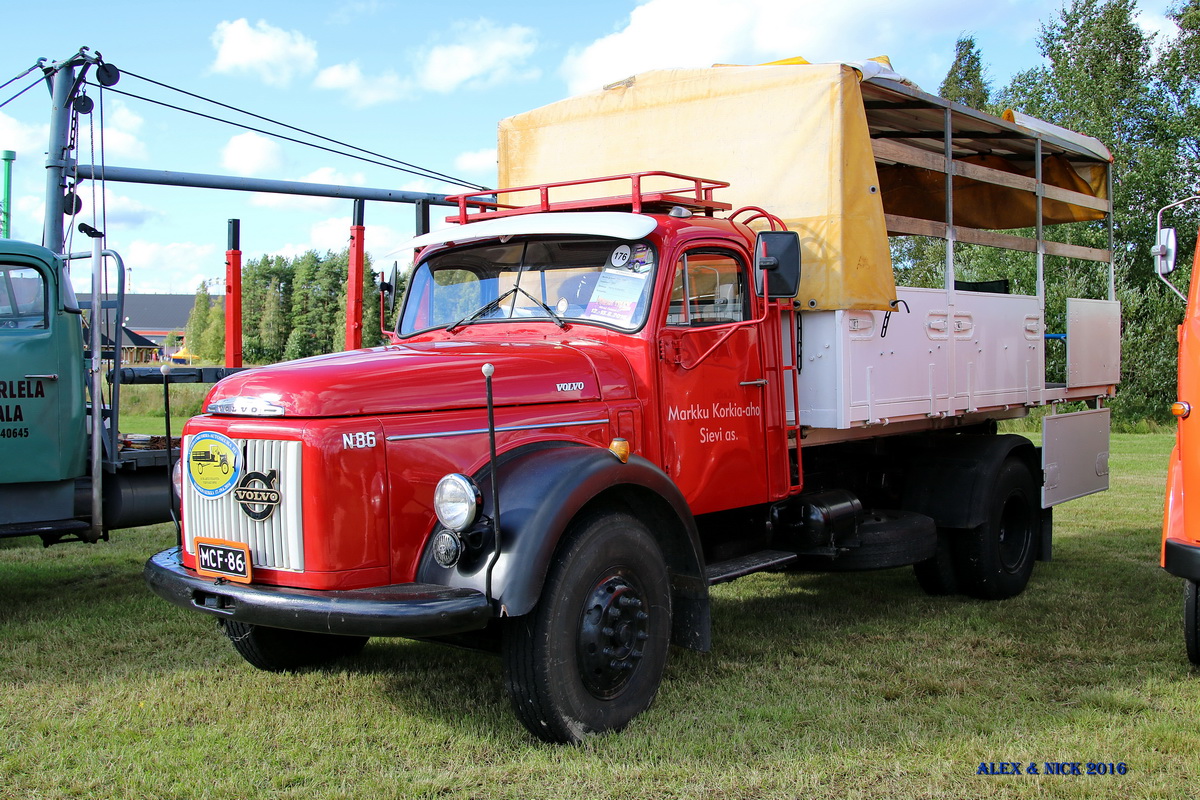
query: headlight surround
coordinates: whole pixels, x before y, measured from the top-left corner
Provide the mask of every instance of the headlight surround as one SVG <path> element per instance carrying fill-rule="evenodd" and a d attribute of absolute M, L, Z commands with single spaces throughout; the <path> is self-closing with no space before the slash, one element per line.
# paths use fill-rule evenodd
<path fill-rule="evenodd" d="M 470 526 L 476 519 L 482 506 L 482 494 L 473 481 L 465 475 L 452 473 L 443 477 L 437 484 L 434 497 L 434 509 L 441 524 L 449 530 L 460 532 Z"/>
<path fill-rule="evenodd" d="M 171 472 L 171 480 L 176 500 L 181 500 L 183 491 L 183 469 L 182 465 L 183 459 L 181 458 L 176 460 Z"/>

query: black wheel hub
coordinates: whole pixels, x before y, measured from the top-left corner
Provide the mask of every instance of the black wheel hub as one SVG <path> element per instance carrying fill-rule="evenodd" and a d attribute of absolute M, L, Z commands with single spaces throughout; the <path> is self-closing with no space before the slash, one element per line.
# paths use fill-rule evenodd
<path fill-rule="evenodd" d="M 643 655 L 644 643 L 649 637 L 649 619 L 640 591 L 620 575 L 610 575 L 598 581 L 586 597 L 581 617 L 577 646 L 579 670 L 583 684 L 594 697 L 607 698 L 617 695 L 629 681 Z"/>
<path fill-rule="evenodd" d="M 1013 573 L 1020 569 L 1025 560 L 1028 549 L 1032 546 L 1032 520 L 1024 498 L 1019 496 L 1013 496 L 1008 498 L 1003 509 L 998 534 L 1001 565 L 1006 572 Z"/>

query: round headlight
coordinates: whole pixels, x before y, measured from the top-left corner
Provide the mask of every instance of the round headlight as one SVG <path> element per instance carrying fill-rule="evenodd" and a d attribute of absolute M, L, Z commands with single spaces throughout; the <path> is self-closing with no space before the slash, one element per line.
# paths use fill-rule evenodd
<path fill-rule="evenodd" d="M 460 474 L 454 473 L 444 476 L 439 482 L 435 490 L 434 507 L 439 520 L 444 527 L 454 531 L 462 531 L 474 522 L 482 505 L 482 496 L 478 488 L 470 478 Z"/>

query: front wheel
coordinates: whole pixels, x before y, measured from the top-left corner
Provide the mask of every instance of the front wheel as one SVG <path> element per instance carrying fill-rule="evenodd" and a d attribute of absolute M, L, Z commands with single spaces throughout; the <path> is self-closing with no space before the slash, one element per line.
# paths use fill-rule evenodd
<path fill-rule="evenodd" d="M 1192 664 L 1200 665 L 1200 586 L 1196 581 L 1184 580 L 1184 629 L 1187 657 Z"/>
<path fill-rule="evenodd" d="M 569 530 L 553 560 L 538 606 L 529 614 L 512 620 L 504 635 L 503 650 L 506 683 L 516 715 L 531 733 L 549 743 L 579 743 L 586 735 L 620 730 L 652 703 L 662 678 L 670 642 L 672 606 L 668 575 L 660 549 L 644 525 L 626 513 L 600 513 L 581 520 Z"/>
<path fill-rule="evenodd" d="M 261 670 L 276 672 L 326 665 L 346 656 L 358 655 L 368 641 L 368 637 L 339 635 L 305 632 L 274 628 L 228 620 L 220 620 L 220 624 L 236 651 L 250 664 Z"/>

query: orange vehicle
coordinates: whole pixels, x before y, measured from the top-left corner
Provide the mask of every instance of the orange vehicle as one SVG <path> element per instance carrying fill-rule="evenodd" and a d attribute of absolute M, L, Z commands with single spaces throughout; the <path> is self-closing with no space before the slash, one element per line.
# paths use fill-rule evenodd
<path fill-rule="evenodd" d="M 1188 658 L 1194 664 L 1200 665 L 1200 504 L 1193 499 L 1200 496 L 1200 472 L 1195 454 L 1200 448 L 1200 414 L 1192 415 L 1193 405 L 1200 404 L 1200 282 L 1197 278 L 1197 266 L 1200 262 L 1200 238 L 1194 258 L 1189 291 L 1186 297 L 1166 277 L 1175 270 L 1176 234 L 1174 228 L 1162 228 L 1162 216 L 1165 211 L 1200 198 L 1191 197 L 1165 207 L 1158 213 L 1158 238 L 1154 250 L 1157 274 L 1187 305 L 1184 319 L 1178 330 L 1179 347 L 1177 400 L 1171 408 L 1178 421 L 1176 442 L 1169 463 L 1163 527 L 1163 539 L 1160 564 L 1171 574 L 1184 579 L 1184 635 Z"/>

